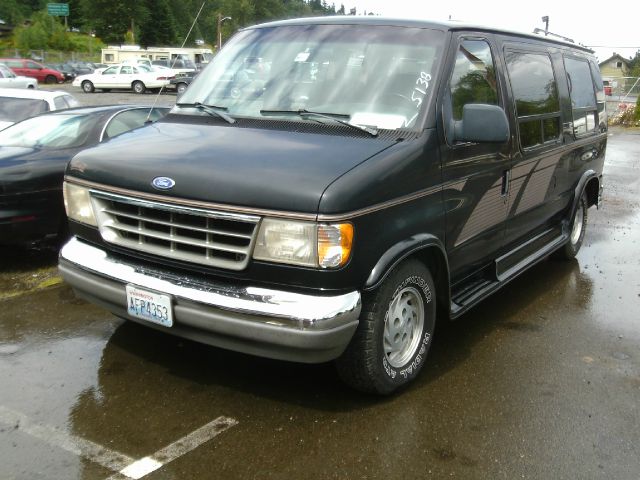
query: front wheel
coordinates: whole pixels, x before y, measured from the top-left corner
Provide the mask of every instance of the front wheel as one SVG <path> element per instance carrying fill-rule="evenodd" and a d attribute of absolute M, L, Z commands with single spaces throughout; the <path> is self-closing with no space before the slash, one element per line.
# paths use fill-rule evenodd
<path fill-rule="evenodd" d="M 133 91 L 138 94 L 142 94 L 145 93 L 146 89 L 146 88 L 143 82 L 139 81 L 135 81 L 132 85 Z"/>
<path fill-rule="evenodd" d="M 583 242 L 586 230 L 588 217 L 588 205 L 586 196 L 584 193 L 580 199 L 570 225 L 571 229 L 568 242 L 556 252 L 556 258 L 567 260 L 574 259 L 580 249 Z"/>
<path fill-rule="evenodd" d="M 180 95 L 184 93 L 184 92 L 187 88 L 187 84 L 185 83 L 178 83 L 176 87 L 177 94 Z"/>
<path fill-rule="evenodd" d="M 352 340 L 344 353 L 336 362 L 339 375 L 346 383 L 358 390 L 371 393 L 389 394 L 413 381 L 422 368 L 432 341 L 435 326 L 436 310 L 436 303 L 434 282 L 428 269 L 421 263 L 416 260 L 409 260 L 396 267 L 376 291 L 363 297 L 363 306 L 358 327 Z"/>
<path fill-rule="evenodd" d="M 93 93 L 95 89 L 93 84 L 89 81 L 83 81 L 81 85 L 82 89 L 85 93 Z"/>
<path fill-rule="evenodd" d="M 57 83 L 57 80 L 55 76 L 51 75 L 47 75 L 45 78 L 45 83 L 48 84 L 53 84 Z"/>

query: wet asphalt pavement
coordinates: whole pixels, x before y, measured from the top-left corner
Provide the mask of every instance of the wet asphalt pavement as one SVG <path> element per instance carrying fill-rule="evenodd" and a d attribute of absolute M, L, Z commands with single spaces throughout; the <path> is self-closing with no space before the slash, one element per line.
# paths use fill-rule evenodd
<path fill-rule="evenodd" d="M 55 251 L 0 250 L 0 479 L 83 479 L 128 478 L 116 472 L 124 468 L 130 478 L 159 479 L 379 479 L 457 478 L 472 479 L 639 479 L 640 473 L 640 130 L 612 129 L 606 159 L 604 208 L 589 210 L 589 223 L 583 248 L 574 262 L 544 261 L 453 324 L 439 326 L 424 372 L 410 389 L 390 398 L 375 398 L 352 392 L 340 383 L 331 365 L 297 365 L 231 353 L 179 339 L 119 319 L 78 299 L 55 275 Z"/>

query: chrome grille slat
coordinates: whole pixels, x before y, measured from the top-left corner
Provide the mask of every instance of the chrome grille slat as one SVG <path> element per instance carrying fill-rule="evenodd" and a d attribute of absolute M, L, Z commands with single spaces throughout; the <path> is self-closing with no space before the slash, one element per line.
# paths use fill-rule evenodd
<path fill-rule="evenodd" d="M 91 197 L 101 235 L 106 242 L 176 260 L 235 270 L 244 269 L 248 264 L 254 244 L 260 217 L 185 207 L 169 203 L 152 202 L 114 194 L 91 190 Z"/>
<path fill-rule="evenodd" d="M 246 250 L 242 248 L 236 248 L 219 243 L 214 242 L 200 241 L 173 234 L 165 235 L 159 232 L 152 232 L 146 229 L 144 236 L 160 240 L 164 240 L 172 244 L 177 243 L 229 252 L 245 254 Z M 118 223 L 110 224 L 110 227 L 122 231 L 137 234 L 142 232 L 138 229 L 132 228 Z M 176 250 L 176 247 L 172 245 L 171 249 L 172 251 Z"/>
<path fill-rule="evenodd" d="M 219 229 L 200 228 L 172 221 L 168 222 L 147 218 L 144 222 L 151 223 L 156 223 L 160 225 L 189 229 L 205 233 L 209 233 L 234 237 L 251 239 L 253 237 L 249 234 L 243 234 L 235 232 L 219 230 Z M 140 215 L 133 215 L 106 208 L 106 209 L 102 210 L 106 213 L 133 219 L 138 220 Z"/>

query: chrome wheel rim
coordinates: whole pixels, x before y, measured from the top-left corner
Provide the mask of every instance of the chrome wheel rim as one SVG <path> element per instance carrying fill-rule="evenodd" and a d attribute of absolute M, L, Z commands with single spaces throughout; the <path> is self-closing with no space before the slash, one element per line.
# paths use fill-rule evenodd
<path fill-rule="evenodd" d="M 419 291 L 412 287 L 405 287 L 390 302 L 385 318 L 385 325 L 383 338 L 385 357 L 390 366 L 399 368 L 408 363 L 415 353 L 420 343 L 424 325 L 424 301 Z"/>
<path fill-rule="evenodd" d="M 571 243 L 575 245 L 579 240 L 582 232 L 584 217 L 584 212 L 582 204 L 580 204 L 576 212 L 572 228 L 571 237 Z"/>

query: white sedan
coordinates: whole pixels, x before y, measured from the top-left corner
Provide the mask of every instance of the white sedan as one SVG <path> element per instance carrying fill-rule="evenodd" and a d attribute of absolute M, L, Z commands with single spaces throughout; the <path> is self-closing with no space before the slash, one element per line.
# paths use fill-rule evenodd
<path fill-rule="evenodd" d="M 37 79 L 28 77 L 21 76 L 17 76 L 11 69 L 4 64 L 0 62 L 0 88 L 24 88 L 37 89 Z"/>
<path fill-rule="evenodd" d="M 157 72 L 151 72 L 133 65 L 116 65 L 107 68 L 100 72 L 78 76 L 73 82 L 73 86 L 81 87 L 85 93 L 92 93 L 98 88 L 108 92 L 112 89 L 123 89 L 132 90 L 136 93 L 142 94 L 148 89 L 159 89 L 169 83 L 169 80 L 165 74 Z"/>

